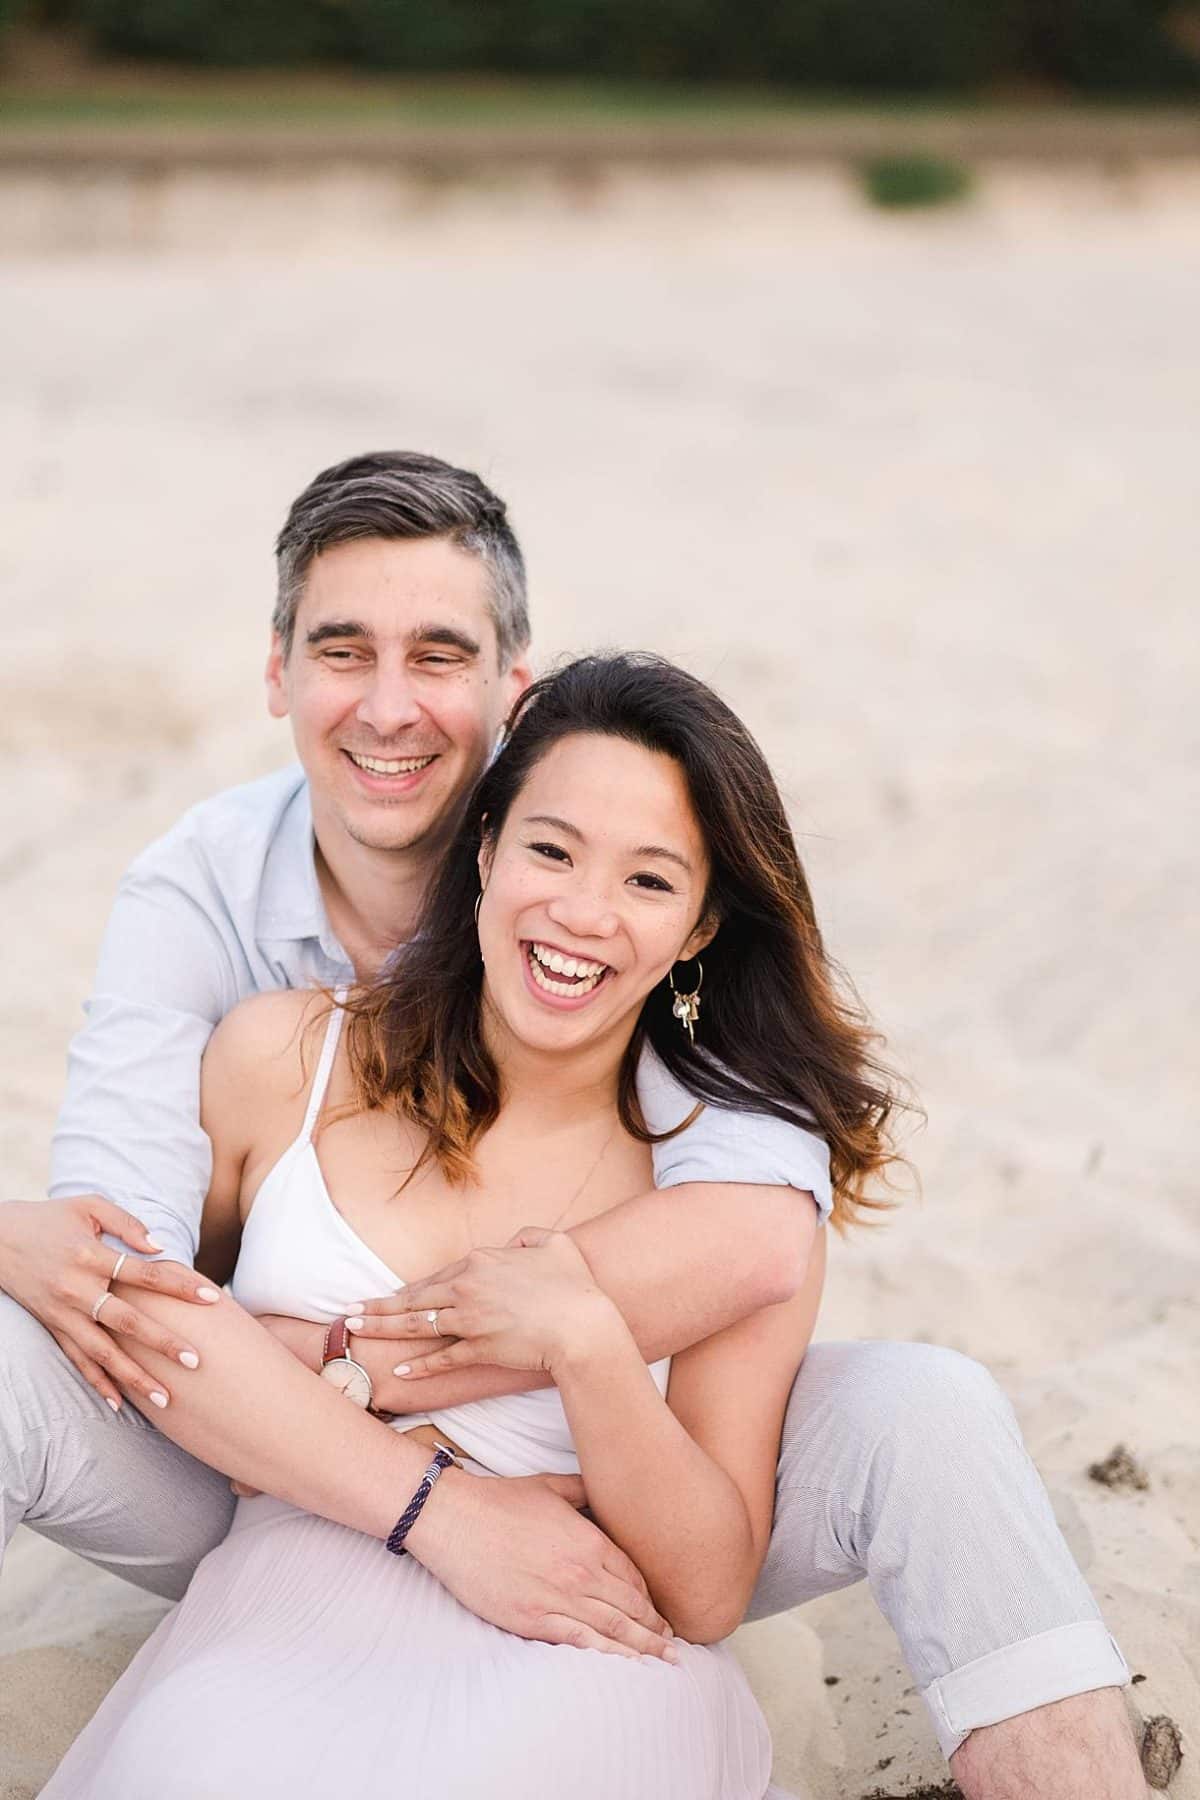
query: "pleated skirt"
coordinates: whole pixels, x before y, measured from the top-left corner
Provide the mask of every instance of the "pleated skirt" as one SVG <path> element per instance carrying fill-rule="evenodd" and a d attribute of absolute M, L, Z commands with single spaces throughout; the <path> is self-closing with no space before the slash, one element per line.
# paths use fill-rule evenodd
<path fill-rule="evenodd" d="M 679 1643 L 679 1665 L 527 1640 L 477 1618 L 413 1557 L 395 1558 L 376 1540 L 262 1497 L 239 1503 L 229 1538 L 203 1560 L 181 1604 L 156 1628 L 42 1792 L 42 1800 L 322 1800 L 335 1793 L 379 1799 L 427 1794 L 450 1800 L 526 1800 L 531 1791 L 572 1800 L 764 1800 L 771 1793 L 769 1730 L 730 1649 Z"/>

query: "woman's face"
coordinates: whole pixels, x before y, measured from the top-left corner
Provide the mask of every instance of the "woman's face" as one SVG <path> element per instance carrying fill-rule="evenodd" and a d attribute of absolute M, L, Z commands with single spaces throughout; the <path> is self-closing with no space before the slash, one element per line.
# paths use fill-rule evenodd
<path fill-rule="evenodd" d="M 529 1048 L 562 1051 L 610 1037 L 623 1048 L 646 996 L 678 960 L 692 957 L 709 942 L 716 928 L 700 918 L 709 879 L 709 860 L 680 766 L 668 757 L 615 737 L 582 732 L 561 740 L 536 764 L 514 801 L 497 842 L 481 851 L 480 947 L 485 967 L 485 998 L 507 1031 Z"/>

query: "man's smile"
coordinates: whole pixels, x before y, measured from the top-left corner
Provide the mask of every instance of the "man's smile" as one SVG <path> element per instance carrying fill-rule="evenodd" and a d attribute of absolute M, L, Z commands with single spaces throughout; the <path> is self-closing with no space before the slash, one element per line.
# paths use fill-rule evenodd
<path fill-rule="evenodd" d="M 434 754 L 400 759 L 384 759 L 347 750 L 346 754 L 357 767 L 371 773 L 387 776 L 393 776 L 414 773 L 425 767 L 434 760 Z"/>
<path fill-rule="evenodd" d="M 352 772 L 352 780 L 361 792 L 378 798 L 405 796 L 423 787 L 428 773 L 440 758 L 440 752 L 404 757 L 385 757 L 344 749 L 343 754 Z"/>

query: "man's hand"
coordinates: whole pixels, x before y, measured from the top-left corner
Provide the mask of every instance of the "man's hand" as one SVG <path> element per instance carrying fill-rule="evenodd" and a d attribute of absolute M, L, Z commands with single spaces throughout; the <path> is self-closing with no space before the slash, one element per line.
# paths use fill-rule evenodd
<path fill-rule="evenodd" d="M 158 1248 L 134 1216 L 98 1195 L 58 1201 L 0 1203 L 0 1286 L 46 1327 L 74 1367 L 116 1412 L 121 1406 L 121 1388 L 162 1408 L 171 1398 L 160 1381 L 150 1377 L 120 1345 L 119 1337 L 156 1349 L 189 1369 L 198 1366 L 198 1355 L 189 1345 L 116 1295 L 104 1304 L 97 1323 L 91 1309 L 111 1280 L 118 1254 L 100 1240 L 106 1231 L 131 1247 L 119 1274 L 122 1287 L 140 1287 L 200 1303 L 218 1303 L 221 1293 L 193 1270 L 177 1262 L 149 1261 L 131 1252 L 151 1253 Z"/>
<path fill-rule="evenodd" d="M 655 1608 L 641 1574 L 626 1554 L 576 1509 L 587 1503 L 582 1481 L 578 1476 L 541 1475 L 519 1478 L 458 1477 L 454 1491 L 436 1489 L 409 1536 L 410 1550 L 472 1613 L 525 1638 L 636 1657 L 646 1654 L 678 1662 L 671 1627 Z"/>

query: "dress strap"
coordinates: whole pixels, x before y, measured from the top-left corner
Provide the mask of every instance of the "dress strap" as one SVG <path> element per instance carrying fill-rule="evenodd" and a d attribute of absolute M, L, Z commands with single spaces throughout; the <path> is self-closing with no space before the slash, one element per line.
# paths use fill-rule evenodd
<path fill-rule="evenodd" d="M 300 1141 L 305 1144 L 310 1140 L 323 1104 L 338 1046 L 344 1016 L 343 1003 L 349 990 L 343 987 L 334 991 L 334 1003 L 326 1029 L 305 1115 Z"/>

